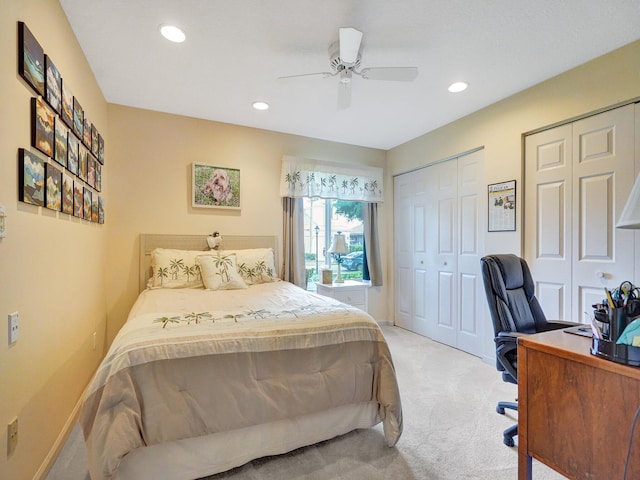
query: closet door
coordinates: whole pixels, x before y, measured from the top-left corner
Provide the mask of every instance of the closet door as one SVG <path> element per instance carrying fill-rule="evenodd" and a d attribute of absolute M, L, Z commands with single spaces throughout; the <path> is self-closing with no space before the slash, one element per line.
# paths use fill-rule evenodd
<path fill-rule="evenodd" d="M 457 300 L 458 296 L 457 273 L 457 239 L 458 233 L 457 186 L 457 159 L 430 166 L 428 180 L 429 200 L 426 217 L 428 226 L 425 233 L 430 248 L 427 255 L 427 264 L 428 286 L 425 297 L 429 306 L 429 317 L 427 321 L 427 335 L 437 341 L 453 346 L 457 346 L 457 329 L 458 319 Z"/>
<path fill-rule="evenodd" d="M 413 289 L 412 269 L 413 265 L 412 242 L 412 214 L 413 190 L 410 173 L 394 177 L 394 257 L 395 269 L 394 280 L 394 311 L 395 325 L 413 331 Z"/>
<path fill-rule="evenodd" d="M 633 279 L 633 232 L 616 229 L 615 224 L 630 192 L 634 177 L 634 106 L 629 105 L 527 137 L 525 141 L 525 257 L 530 265 L 536 285 L 536 292 L 546 316 L 551 319 L 585 321 L 584 313 L 592 310 L 591 305 L 603 299 L 603 287 L 614 288 L 626 279 Z"/>

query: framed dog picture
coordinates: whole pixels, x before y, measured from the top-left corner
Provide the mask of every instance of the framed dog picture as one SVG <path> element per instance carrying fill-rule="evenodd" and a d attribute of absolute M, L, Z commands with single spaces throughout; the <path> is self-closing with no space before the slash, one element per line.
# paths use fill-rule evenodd
<path fill-rule="evenodd" d="M 240 170 L 226 167 L 222 167 L 198 163 L 192 163 L 192 207 L 213 208 L 240 209 Z"/>

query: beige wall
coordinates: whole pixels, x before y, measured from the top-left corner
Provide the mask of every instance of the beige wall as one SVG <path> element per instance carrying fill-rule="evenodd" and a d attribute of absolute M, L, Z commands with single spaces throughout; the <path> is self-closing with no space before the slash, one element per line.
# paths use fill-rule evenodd
<path fill-rule="evenodd" d="M 58 2 L 49 0 L 0 0 L 0 126 L 0 204 L 7 208 L 7 237 L 0 240 L 0 480 L 32 478 L 50 453 L 102 356 L 106 318 L 104 279 L 106 228 L 42 208 L 18 202 L 18 148 L 30 148 L 30 100 L 35 95 L 17 73 L 17 21 L 24 21 L 47 53 L 51 56 L 64 78 L 81 101 L 84 108 L 109 144 L 106 103 Z M 6 426 L 16 415 L 19 420 L 19 440 L 17 449 L 8 459 Z M 8 347 L 7 315 L 14 311 L 20 312 L 20 340 Z M 93 351 L 92 332 L 97 332 L 98 346 Z"/>
<path fill-rule="evenodd" d="M 387 156 L 387 184 L 392 186 L 392 176 L 478 147 L 485 146 L 485 184 L 517 179 L 517 232 L 485 233 L 485 252 L 490 253 L 521 253 L 522 235 L 522 134 L 527 132 L 575 117 L 640 96 L 640 40 L 544 82 L 466 117 L 390 150 Z M 391 230 L 388 234 L 389 280 L 393 282 L 393 235 Z M 485 356 L 494 356 L 491 334 L 488 330 L 485 348 Z M 472 88 L 482 88 L 472 84 L 470 91 L 461 95 L 473 94 Z M 490 325 L 487 309 L 485 324 Z M 392 300 L 393 285 L 388 289 Z M 390 316 L 394 307 L 390 301 Z"/>
<path fill-rule="evenodd" d="M 380 166 L 384 166 L 385 151 L 328 142 L 297 136 L 114 105 L 109 105 L 109 116 L 111 140 L 107 151 L 109 160 L 107 178 L 112 188 L 106 211 L 108 230 L 108 267 L 107 271 L 108 339 L 112 338 L 124 322 L 127 314 L 138 293 L 138 253 L 140 233 L 172 233 L 207 234 L 216 230 L 228 235 L 277 235 L 282 249 L 282 210 L 279 186 L 282 155 L 291 155 Z M 190 196 L 192 162 L 198 162 L 241 169 L 241 210 L 191 208 Z M 386 320 L 386 294 L 383 286 L 371 294 L 372 313 L 380 320 Z"/>

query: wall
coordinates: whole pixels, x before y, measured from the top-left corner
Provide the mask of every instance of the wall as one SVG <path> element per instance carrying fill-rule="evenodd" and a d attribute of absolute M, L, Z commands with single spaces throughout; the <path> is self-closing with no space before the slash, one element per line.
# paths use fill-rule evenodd
<path fill-rule="evenodd" d="M 18 201 L 18 148 L 30 148 L 30 101 L 34 93 L 17 73 L 17 21 L 24 21 L 47 53 L 51 55 L 61 73 L 109 145 L 106 103 L 58 2 L 49 0 L 0 0 L 0 103 L 1 107 L 0 148 L 0 205 L 7 207 L 7 236 L 0 243 L 0 480 L 32 479 L 51 457 L 64 438 L 58 438 L 70 418 L 85 387 L 103 355 L 106 309 L 104 281 L 106 226 L 94 224 Z M 7 459 L 7 424 L 17 415 L 19 422 L 19 438 L 17 450 Z M 8 347 L 7 315 L 15 310 L 20 312 L 20 339 L 13 345 Z M 93 332 L 97 332 L 97 349 L 93 349 Z M 104 192 L 108 191 L 108 180 L 103 182 Z"/>
<path fill-rule="evenodd" d="M 517 232 L 486 233 L 485 238 L 485 251 L 493 253 L 510 253 L 521 254 L 522 232 L 523 179 L 522 174 L 522 134 L 530 131 L 575 117 L 640 96 L 640 41 L 637 41 L 483 109 L 459 120 L 388 151 L 386 185 L 392 185 L 392 176 L 432 163 L 481 146 L 485 147 L 485 183 L 489 184 L 513 179 L 517 180 Z M 393 234 L 388 232 L 389 281 L 393 283 Z M 488 329 L 485 345 L 485 357 L 491 357 L 495 355 L 490 329 Z M 485 324 L 491 324 L 487 309 Z M 389 289 L 391 299 L 393 295 L 393 285 Z M 384 208 L 391 209 L 392 205 L 388 202 Z M 471 90 L 460 95 L 473 94 Z M 393 313 L 393 301 L 389 307 Z"/>
<path fill-rule="evenodd" d="M 109 161 L 106 175 L 113 192 L 106 207 L 106 219 L 108 223 L 108 267 L 107 271 L 108 337 L 110 341 L 126 319 L 126 315 L 138 293 L 138 263 L 139 233 L 171 233 L 208 234 L 216 230 L 228 235 L 278 235 L 278 247 L 282 248 L 282 210 L 279 186 L 282 156 L 286 154 L 311 158 L 350 162 L 382 167 L 385 161 L 384 151 L 341 144 L 227 124 L 114 105 L 108 105 L 111 140 L 107 152 Z M 194 162 L 237 168 L 241 170 L 241 210 L 191 208 L 191 166 Z M 371 289 L 371 313 L 379 320 L 388 320 L 385 287 Z"/>

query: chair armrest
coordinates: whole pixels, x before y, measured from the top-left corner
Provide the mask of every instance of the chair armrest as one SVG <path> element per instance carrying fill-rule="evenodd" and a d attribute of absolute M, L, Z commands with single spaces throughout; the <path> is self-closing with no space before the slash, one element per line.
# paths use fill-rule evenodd
<path fill-rule="evenodd" d="M 517 332 L 499 332 L 497 337 L 493 338 L 496 343 L 496 360 L 500 365 L 513 379 L 517 381 L 517 372 L 516 368 L 508 357 L 508 355 L 513 355 L 517 350 L 518 337 L 519 338 L 527 335 Z"/>

